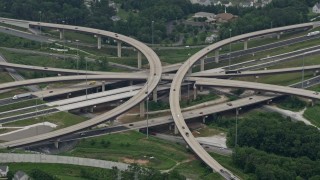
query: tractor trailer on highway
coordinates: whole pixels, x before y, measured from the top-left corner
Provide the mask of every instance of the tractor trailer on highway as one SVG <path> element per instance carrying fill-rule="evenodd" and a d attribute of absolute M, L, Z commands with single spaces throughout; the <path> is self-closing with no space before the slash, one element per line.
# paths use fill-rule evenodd
<path fill-rule="evenodd" d="M 320 34 L 320 31 L 314 31 L 307 34 L 308 38 L 310 36 L 314 36 Z"/>
<path fill-rule="evenodd" d="M 15 95 L 11 98 L 14 100 L 15 100 L 23 98 L 31 98 L 32 96 L 32 94 L 30 93 L 23 93 L 25 94 L 21 94 Z"/>

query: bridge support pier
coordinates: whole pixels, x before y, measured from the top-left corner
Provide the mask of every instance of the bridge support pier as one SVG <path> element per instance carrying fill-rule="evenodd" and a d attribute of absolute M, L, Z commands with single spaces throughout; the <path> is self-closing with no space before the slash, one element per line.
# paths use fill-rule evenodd
<path fill-rule="evenodd" d="M 194 83 L 193 90 L 193 97 L 194 95 L 193 99 L 196 100 L 197 96 L 197 88 L 195 84 Z"/>
<path fill-rule="evenodd" d="M 55 140 L 57 141 L 54 141 L 54 145 L 56 149 L 59 149 L 59 140 Z"/>
<path fill-rule="evenodd" d="M 202 123 L 205 124 L 206 122 L 206 120 L 207 116 L 202 116 Z"/>
<path fill-rule="evenodd" d="M 179 134 L 179 132 L 177 127 L 174 123 L 174 133 L 175 135 Z"/>
<path fill-rule="evenodd" d="M 271 104 L 272 100 L 273 99 L 267 101 L 268 106 L 269 105 Z"/>
<path fill-rule="evenodd" d="M 102 92 L 106 91 L 105 90 L 105 81 L 102 81 Z"/>
<path fill-rule="evenodd" d="M 90 107 L 89 112 L 92 113 L 93 113 L 95 106 L 91 106 L 93 107 Z"/>
<path fill-rule="evenodd" d="M 314 70 L 313 76 L 317 76 L 317 75 L 319 71 L 320 70 L 316 70 L 315 72 Z"/>
<path fill-rule="evenodd" d="M 215 50 L 215 62 L 218 63 L 219 63 L 219 50 Z"/>
<path fill-rule="evenodd" d="M 157 85 L 153 91 L 153 101 L 156 102 L 157 102 Z"/>
<path fill-rule="evenodd" d="M 140 117 L 143 118 L 145 117 L 145 101 L 142 101 L 140 104 Z"/>
<path fill-rule="evenodd" d="M 316 104 L 316 100 L 315 99 L 311 99 L 311 105 L 312 107 Z"/>
<path fill-rule="evenodd" d="M 142 56 L 140 51 L 138 51 L 138 56 L 137 54 L 138 62 L 138 68 L 141 69 L 142 67 Z"/>
<path fill-rule="evenodd" d="M 247 50 L 248 48 L 248 39 L 245 39 L 244 42 L 244 50 Z"/>
<path fill-rule="evenodd" d="M 59 35 L 60 39 L 61 40 L 62 40 L 64 35 L 63 32 L 62 28 L 61 30 L 60 28 L 59 31 L 60 37 Z"/>
<path fill-rule="evenodd" d="M 117 41 L 117 54 L 120 59 L 121 57 L 121 44 L 123 44 L 119 41 Z"/>
<path fill-rule="evenodd" d="M 109 124 L 110 124 L 112 127 L 114 123 L 114 119 L 111 119 Z"/>
<path fill-rule="evenodd" d="M 281 33 L 277 33 L 277 38 L 278 40 L 282 37 L 280 37 Z"/>
<path fill-rule="evenodd" d="M 205 68 L 204 67 L 205 62 L 204 64 L 205 59 L 203 57 L 200 61 L 200 71 L 204 71 Z"/>
<path fill-rule="evenodd" d="M 101 49 L 101 36 L 99 35 L 95 36 L 97 37 L 97 49 Z"/>

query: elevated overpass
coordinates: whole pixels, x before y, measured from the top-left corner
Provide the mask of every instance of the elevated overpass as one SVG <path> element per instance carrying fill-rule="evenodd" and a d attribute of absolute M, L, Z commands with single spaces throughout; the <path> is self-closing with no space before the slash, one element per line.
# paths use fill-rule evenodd
<path fill-rule="evenodd" d="M 103 122 L 109 119 L 117 116 L 130 109 L 145 99 L 155 88 L 161 79 L 162 69 L 161 63 L 159 58 L 152 50 L 152 49 L 140 42 L 132 38 L 112 32 L 95 29 L 91 28 L 75 26 L 67 25 L 56 24 L 46 23 L 28 22 L 28 26 L 39 26 L 49 28 L 62 29 L 75 31 L 79 32 L 83 32 L 96 35 L 101 36 L 109 37 L 121 42 L 124 42 L 132 46 L 140 52 L 146 57 L 148 61 L 150 66 L 148 78 L 146 83 L 140 91 L 130 99 L 121 105 L 113 109 L 108 112 L 89 120 L 66 128 L 37 136 L 18 140 L 0 144 L 1 147 L 5 147 L 9 148 L 21 146 L 29 144 L 36 142 L 59 138 L 60 136 L 68 134 L 88 128 L 94 126 Z M 11 84 L 11 86 L 18 86 L 15 84 Z M 59 77 L 60 80 L 65 77 Z M 1 87 L 5 89 L 5 86 Z"/>
<path fill-rule="evenodd" d="M 24 86 L 28 85 L 32 85 L 45 83 L 64 82 L 76 81 L 91 80 L 145 80 L 146 76 L 142 74 L 133 76 L 131 73 L 118 73 L 114 74 L 112 73 L 109 75 L 90 75 L 86 76 L 86 75 L 66 76 L 51 77 L 45 78 L 31 79 L 22 81 L 12 82 L 1 84 L 0 85 L 0 90 L 7 89 Z"/>
<path fill-rule="evenodd" d="M 288 30 L 296 29 L 301 28 L 308 28 L 313 27 L 314 23 L 306 23 L 302 24 L 288 26 L 270 29 L 244 34 L 226 39 L 213 44 L 199 51 L 195 54 L 190 57 L 179 69 L 174 78 L 171 85 L 170 96 L 170 107 L 172 114 L 173 119 L 179 131 L 183 138 L 194 152 L 210 167 L 217 172 L 227 179 L 238 179 L 235 175 L 226 169 L 222 166 L 209 155 L 200 145 L 196 140 L 187 126 L 184 120 L 183 113 L 182 115 L 179 100 L 181 89 L 181 85 L 189 69 L 199 60 L 204 57 L 209 53 L 222 47 L 230 43 L 237 41 L 244 40 L 250 38 L 267 34 L 280 32 Z M 320 96 L 312 93 L 314 92 L 305 92 L 313 98 L 320 98 Z M 279 90 L 282 92 L 286 90 L 282 90 L 279 86 Z M 292 92 L 290 89 L 290 92 L 285 92 L 288 93 Z"/>
<path fill-rule="evenodd" d="M 95 71 L 77 70 L 70 69 L 56 68 L 48 67 L 44 67 L 28 65 L 16 64 L 14 63 L 0 62 L 0 67 L 6 68 L 10 68 L 23 70 L 27 70 L 36 71 L 53 73 L 69 75 L 73 75 L 77 74 L 82 75 L 88 74 L 93 75 L 108 75 L 127 74 L 133 74 L 131 75 L 140 74 L 145 74 L 147 77 L 146 72 L 142 72 L 124 73 L 113 72 Z"/>
<path fill-rule="evenodd" d="M 295 67 L 291 68 L 273 69 L 267 70 L 247 71 L 240 71 L 236 70 L 230 71 L 232 73 L 227 74 L 228 71 L 225 71 L 217 73 L 203 72 L 195 73 L 188 76 L 192 77 L 202 77 L 221 78 L 238 77 L 249 76 L 253 76 L 270 75 L 281 74 L 290 73 L 301 72 L 302 70 L 307 71 L 319 71 L 320 69 L 320 65 L 311 65 L 313 66 Z"/>

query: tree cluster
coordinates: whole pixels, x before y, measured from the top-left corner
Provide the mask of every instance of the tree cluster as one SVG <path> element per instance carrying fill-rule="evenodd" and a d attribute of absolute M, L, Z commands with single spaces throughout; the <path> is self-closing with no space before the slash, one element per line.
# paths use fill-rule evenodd
<path fill-rule="evenodd" d="M 309 7 L 314 5 L 315 1 L 313 0 L 274 0 L 264 8 L 260 8 L 256 9 L 254 8 L 248 9 L 243 12 L 239 11 L 240 18 L 234 21 L 222 25 L 220 32 L 220 38 L 224 39 L 229 37 L 229 29 L 232 29 L 232 34 L 233 36 L 246 33 L 269 28 L 273 27 L 277 27 L 306 22 L 307 20 L 307 16 L 309 12 Z"/>
<path fill-rule="evenodd" d="M 294 158 L 283 157 L 272 154 L 268 154 L 265 152 L 257 150 L 253 148 L 243 147 L 245 148 L 236 148 L 236 152 L 232 154 L 233 163 L 240 168 L 246 173 L 251 173 L 255 175 L 257 179 L 271 180 L 280 179 L 304 179 L 315 180 L 320 178 L 319 173 L 320 175 L 320 160 L 313 161 L 306 157 Z"/>
<path fill-rule="evenodd" d="M 259 113 L 257 114 L 246 118 L 239 123 L 238 128 L 238 142 L 237 144 L 241 147 L 252 147 L 266 152 L 289 157 L 307 157 L 312 160 L 320 160 L 320 134 L 317 128 L 312 126 L 308 126 L 301 122 L 293 122 L 289 119 L 284 118 L 278 114 L 272 113 Z M 233 146 L 235 137 L 235 130 L 233 127 L 228 134 L 229 137 L 227 142 L 229 146 Z"/>

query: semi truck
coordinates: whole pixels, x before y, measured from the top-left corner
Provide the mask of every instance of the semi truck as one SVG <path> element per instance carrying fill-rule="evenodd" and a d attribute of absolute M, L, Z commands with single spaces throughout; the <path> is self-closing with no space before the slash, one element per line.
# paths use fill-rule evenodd
<path fill-rule="evenodd" d="M 314 31 L 307 34 L 308 37 L 313 36 L 320 34 L 320 31 Z"/>
<path fill-rule="evenodd" d="M 11 98 L 14 100 L 15 100 L 23 98 L 31 98 L 32 96 L 32 94 L 30 93 L 23 93 L 25 94 L 21 94 L 15 95 Z"/>

